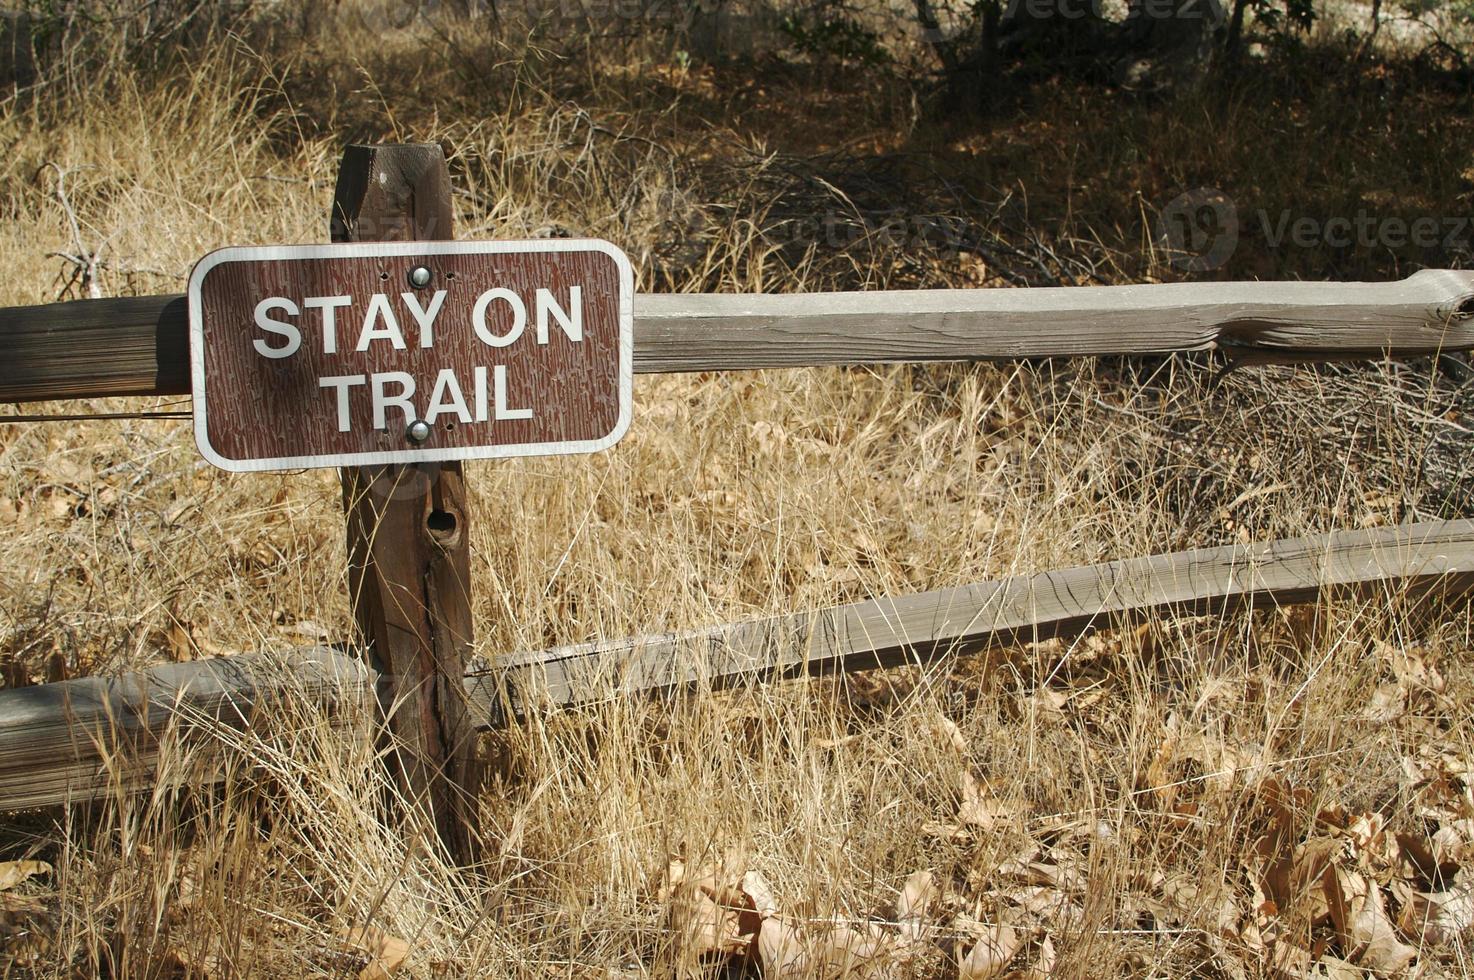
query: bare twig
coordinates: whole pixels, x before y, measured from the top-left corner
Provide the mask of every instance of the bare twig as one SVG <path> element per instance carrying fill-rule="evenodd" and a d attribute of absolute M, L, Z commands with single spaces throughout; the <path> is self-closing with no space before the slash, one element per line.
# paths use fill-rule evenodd
<path fill-rule="evenodd" d="M 103 294 L 98 277 L 102 252 L 107 246 L 106 240 L 95 250 L 89 250 L 82 236 L 79 220 L 66 192 L 65 179 L 74 170 L 62 167 L 53 161 L 45 165 L 54 170 L 57 178 L 56 197 L 66 217 L 75 249 L 73 253 L 57 252 L 49 253 L 48 257 L 62 257 L 73 265 L 74 271 L 61 291 L 63 295 L 76 283 L 90 299 L 102 299 Z"/>

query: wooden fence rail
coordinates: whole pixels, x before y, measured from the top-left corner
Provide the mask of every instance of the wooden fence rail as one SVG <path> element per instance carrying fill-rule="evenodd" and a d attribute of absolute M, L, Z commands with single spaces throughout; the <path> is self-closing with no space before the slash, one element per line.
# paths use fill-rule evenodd
<path fill-rule="evenodd" d="M 500 659 L 484 683 L 473 676 L 468 682 L 472 703 L 487 703 L 503 679 L 514 712 L 542 704 L 570 705 L 616 695 L 752 676 L 857 670 L 931 661 L 938 657 L 1081 633 L 1136 621 L 1154 613 L 1224 614 L 1244 607 L 1314 602 L 1323 594 L 1389 589 L 1412 594 L 1434 588 L 1454 594 L 1474 588 L 1474 520 L 1417 524 L 1181 552 L 1050 571 L 900 597 L 890 597 L 680 634 L 583 645 Z"/>
<path fill-rule="evenodd" d="M 171 753 L 160 747 L 214 741 L 219 727 L 244 728 L 263 710 L 280 720 L 284 704 L 317 704 L 330 723 L 363 728 L 362 721 L 374 717 L 376 674 L 360 659 L 327 647 L 313 647 L 276 655 L 228 657 L 162 666 L 147 672 L 111 677 L 91 677 L 0 692 L 0 810 L 15 811 L 147 789 L 157 784 L 210 783 L 212 772 L 184 768 L 187 753 Z"/>
<path fill-rule="evenodd" d="M 1153 613 L 1207 614 L 1317 600 L 1324 595 L 1466 593 L 1474 589 L 1474 521 L 1453 521 L 1354 531 L 1137 558 L 1026 575 L 903 597 L 879 599 L 688 633 L 570 647 L 506 657 L 466 676 L 470 711 L 483 727 L 506 714 L 582 704 L 651 691 L 752 678 L 924 662 L 1016 643 L 1113 627 Z M 312 699 L 352 720 L 370 706 L 379 678 L 360 661 L 331 649 L 316 648 L 266 656 L 243 656 L 172 665 L 113 679 L 93 678 L 0 692 L 0 811 L 87 800 L 160 781 L 202 781 L 209 771 L 171 769 L 159 746 L 213 738 L 214 725 L 247 725 L 258 711 L 277 713 L 282 699 Z"/>
<path fill-rule="evenodd" d="M 1424 270 L 1402 281 L 1381 283 L 1241 282 L 1110 286 L 770 295 L 643 294 L 635 302 L 635 372 L 650 373 L 1030 357 L 1156 354 L 1224 348 L 1236 353 L 1310 358 L 1407 356 L 1474 348 L 1474 271 Z M 172 395 L 189 393 L 186 305 L 182 295 L 93 300 L 0 310 L 0 329 L 7 351 L 0 363 L 0 402 L 134 395 Z"/>

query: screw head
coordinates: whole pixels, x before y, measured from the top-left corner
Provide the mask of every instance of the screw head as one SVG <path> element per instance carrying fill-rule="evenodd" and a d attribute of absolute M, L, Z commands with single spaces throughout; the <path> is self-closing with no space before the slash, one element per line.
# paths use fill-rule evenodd
<path fill-rule="evenodd" d="M 428 286 L 432 282 L 433 276 L 431 272 L 427 267 L 421 266 L 417 266 L 408 272 L 408 280 L 411 286 L 417 289 L 422 289 Z"/>
<path fill-rule="evenodd" d="M 416 443 L 422 443 L 426 441 L 432 433 L 431 426 L 423 420 L 416 420 L 410 423 L 406 431 L 406 436 L 409 441 Z"/>

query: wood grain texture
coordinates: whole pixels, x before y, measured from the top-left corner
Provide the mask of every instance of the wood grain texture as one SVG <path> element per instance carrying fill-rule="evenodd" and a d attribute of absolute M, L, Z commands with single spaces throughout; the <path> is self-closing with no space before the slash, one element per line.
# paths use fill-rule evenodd
<path fill-rule="evenodd" d="M 347 468 L 341 471 L 347 529 L 350 601 L 369 663 L 385 677 L 382 704 L 391 741 L 388 756 L 402 792 L 430 812 L 447 855 L 464 866 L 477 860 L 476 814 L 484 774 L 462 680 L 472 640 L 469 557 L 469 508 L 460 462 Z M 333 212 L 333 234 L 336 241 L 356 240 L 365 235 L 396 240 L 428 240 L 451 237 L 452 213 L 447 166 L 439 145 L 350 146 L 342 161 Z"/>
<path fill-rule="evenodd" d="M 1405 355 L 1474 347 L 1474 318 L 1457 312 L 1474 294 L 1474 272 L 1422 271 L 1402 281 L 1385 283 L 1201 283 L 1024 289 L 937 290 L 775 295 L 642 295 L 636 304 L 636 370 L 642 372 L 710 370 L 970 359 L 1161 353 L 1223 348 L 1281 353 L 1377 356 L 1389 351 Z"/>
<path fill-rule="evenodd" d="M 635 301 L 635 372 L 665 373 L 873 363 L 1179 352 L 1221 347 L 1239 354 L 1301 355 L 1313 358 L 1404 356 L 1474 348 L 1474 317 L 1458 312 L 1474 300 L 1474 272 L 1426 270 L 1394 283 L 1217 282 L 1127 286 L 759 295 L 642 294 Z M 179 394 L 188 391 L 187 331 L 182 296 L 160 296 L 0 309 L 0 334 L 9 356 L 0 362 L 0 402 L 117 395 Z"/>
<path fill-rule="evenodd" d="M 190 394 L 186 300 L 182 294 L 80 301 L 0 309 L 0 342 L 7 355 L 0 359 L 0 401 L 18 402 L 78 398 Z"/>
<path fill-rule="evenodd" d="M 1467 592 L 1474 584 L 1474 520 L 1356 531 L 1131 559 L 1016 577 L 896 598 L 886 598 L 693 632 L 563 648 L 501 659 L 496 669 L 468 678 L 471 697 L 481 714 L 506 703 L 519 712 L 541 705 L 569 705 L 648 691 L 752 677 L 858 669 L 928 661 L 944 656 L 1114 626 L 1155 613 L 1206 614 L 1259 605 L 1313 601 L 1325 591 L 1366 590 Z M 505 700 L 497 685 L 505 679 Z"/>
<path fill-rule="evenodd" d="M 278 725 L 295 704 L 319 704 L 331 721 L 363 731 L 374 700 L 374 674 L 355 658 L 326 647 L 298 649 L 282 655 L 236 657 L 168 665 L 149 672 L 112 678 L 94 677 L 0 692 L 0 810 L 11 811 L 76 802 L 149 788 L 159 783 L 210 782 L 219 770 L 187 766 L 193 753 L 198 764 L 219 763 L 219 754 L 191 752 L 221 743 L 220 729 L 241 729 L 266 716 Z M 160 769 L 162 746 L 173 746 Z"/>

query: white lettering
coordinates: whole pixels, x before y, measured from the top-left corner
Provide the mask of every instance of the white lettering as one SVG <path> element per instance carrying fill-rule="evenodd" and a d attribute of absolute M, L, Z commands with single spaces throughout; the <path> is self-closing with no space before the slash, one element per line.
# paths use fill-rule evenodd
<path fill-rule="evenodd" d="M 555 318 L 571 342 L 581 342 L 583 336 L 581 286 L 573 284 L 570 288 L 570 304 L 573 309 L 571 315 L 554 299 L 550 290 L 543 288 L 537 289 L 535 296 L 538 344 L 545 345 L 549 344 L 549 313 Z"/>
<path fill-rule="evenodd" d="M 383 294 L 375 294 L 371 297 L 356 349 L 357 353 L 366 351 L 371 341 L 386 339 L 390 341 L 396 350 L 406 350 L 406 344 L 387 296 Z M 374 326 L 377 320 L 383 320 L 384 326 L 380 327 Z"/>
<path fill-rule="evenodd" d="M 485 366 L 476 366 L 473 372 L 474 379 L 475 421 L 482 423 L 488 421 L 488 373 Z"/>
<path fill-rule="evenodd" d="M 254 317 L 255 324 L 262 329 L 287 338 L 285 345 L 279 348 L 271 348 L 264 339 L 257 339 L 252 343 L 259 354 L 270 359 L 279 359 L 291 356 L 301 347 L 301 334 L 296 326 L 287 322 L 270 318 L 267 314 L 274 310 L 284 310 L 288 316 L 300 316 L 300 308 L 290 300 L 282 297 L 269 297 L 259 302 L 255 308 Z"/>
<path fill-rule="evenodd" d="M 440 371 L 433 386 L 424 421 L 433 424 L 440 415 L 453 412 L 461 423 L 468 424 L 472 421 L 472 416 L 467 406 L 459 383 L 452 369 L 447 368 Z"/>
<path fill-rule="evenodd" d="M 407 372 L 385 372 L 372 375 L 372 407 L 374 429 L 379 430 L 387 429 L 386 410 L 390 407 L 398 408 L 404 414 L 406 425 L 416 419 L 416 412 L 411 400 L 416 390 L 415 378 Z M 386 393 L 385 386 L 392 383 L 396 383 L 401 386 L 399 394 L 391 396 Z"/>
<path fill-rule="evenodd" d="M 366 380 L 365 375 L 354 375 L 324 377 L 319 379 L 320 388 L 336 388 L 336 401 L 338 425 L 338 432 L 350 432 L 349 403 L 349 388 L 365 384 Z"/>
<path fill-rule="evenodd" d="M 409 292 L 402 293 L 401 297 L 420 329 L 419 343 L 422 349 L 430 349 L 433 344 L 433 326 L 447 296 L 447 290 L 437 290 L 432 297 L 428 310 L 422 308 L 416 295 Z"/>
<path fill-rule="evenodd" d="M 507 368 L 502 365 L 495 365 L 494 370 L 495 408 L 495 417 L 497 421 L 530 419 L 533 415 L 532 409 L 528 408 L 520 409 L 510 409 L 507 404 Z"/>
<path fill-rule="evenodd" d="M 336 322 L 335 313 L 336 309 L 350 306 L 352 301 L 351 296 L 342 295 L 325 297 L 308 297 L 303 300 L 304 309 L 321 309 L 322 315 L 323 353 L 333 354 L 337 352 L 336 337 Z"/>
<path fill-rule="evenodd" d="M 527 310 L 523 301 L 516 293 L 504 288 L 496 288 L 481 294 L 474 305 L 472 317 L 472 325 L 479 339 L 492 347 L 505 347 L 517 340 L 525 330 L 527 319 Z M 512 325 L 505 334 L 498 336 L 491 331 L 486 320 L 488 308 L 492 302 L 499 299 L 508 304 L 512 311 Z"/>

